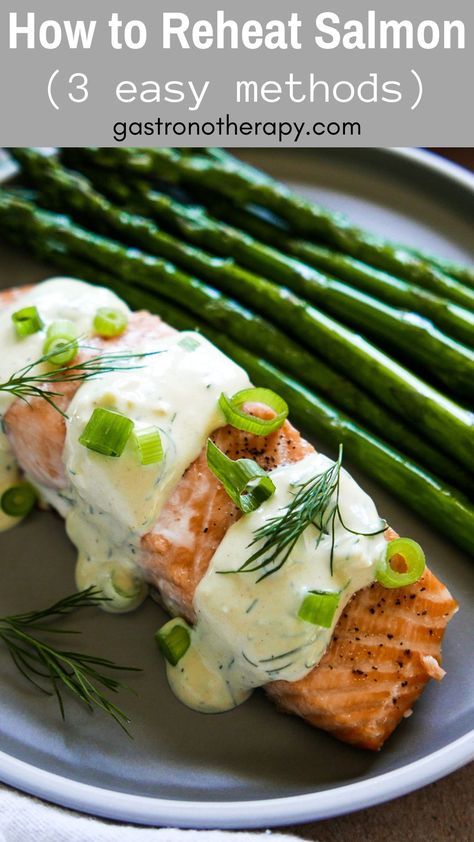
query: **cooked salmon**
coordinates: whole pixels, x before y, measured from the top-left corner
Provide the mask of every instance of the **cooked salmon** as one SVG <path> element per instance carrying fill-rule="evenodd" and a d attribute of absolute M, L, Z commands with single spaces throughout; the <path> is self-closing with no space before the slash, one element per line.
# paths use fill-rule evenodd
<path fill-rule="evenodd" d="M 349 603 L 340 619 L 329 647 L 321 662 L 304 678 L 296 682 L 276 681 L 266 686 L 266 691 L 282 711 L 299 715 L 311 724 L 330 732 L 340 739 L 363 748 L 378 750 L 403 717 L 409 715 L 412 706 L 430 678 L 441 679 L 441 641 L 447 624 L 458 606 L 443 584 L 427 570 L 418 584 L 391 591 L 376 584 L 358 592 Z M 226 530 L 241 515 L 208 467 L 204 452 L 186 473 L 162 512 L 153 530 L 144 539 L 148 577 L 172 612 L 194 621 L 193 600 L 194 592 Z M 266 469 L 300 460 L 313 449 L 287 421 L 280 430 L 267 438 L 252 436 L 229 427 L 218 430 L 212 438 L 230 458 L 253 458 Z M 391 530 L 386 531 L 388 541 L 397 535 Z"/>
<path fill-rule="evenodd" d="M 444 675 L 441 665 L 441 643 L 446 626 L 458 606 L 446 587 L 427 569 L 424 575 L 414 586 L 391 590 L 375 584 L 358 592 L 346 608 L 337 625 L 330 645 L 318 666 L 299 682 L 277 681 L 266 687 L 266 692 L 284 712 L 297 714 L 313 725 L 329 732 L 340 739 L 362 748 L 379 750 L 403 717 L 411 715 L 412 707 L 430 678 L 440 680 Z"/>
<path fill-rule="evenodd" d="M 148 576 L 169 610 L 192 621 L 195 619 L 193 605 L 194 592 L 207 569 L 211 559 L 229 527 L 242 514 L 229 498 L 222 485 L 208 469 L 206 454 L 204 450 L 186 472 L 165 506 L 153 530 L 141 540 L 146 553 L 144 560 Z M 229 426 L 218 429 L 212 437 L 215 444 L 232 459 L 252 458 L 267 470 L 302 459 L 315 449 L 286 421 L 280 430 L 266 437 L 251 435 Z M 269 415 L 267 407 L 247 405 L 247 409 L 263 418 Z"/>
<path fill-rule="evenodd" d="M 6 289 L 0 291 L 0 308 L 5 307 L 11 303 L 15 300 L 21 297 L 32 286 L 27 285 L 20 287 L 13 287 Z"/>
<path fill-rule="evenodd" d="M 413 705 L 430 678 L 441 679 L 444 673 L 441 667 L 441 644 L 445 628 L 457 607 L 447 588 L 427 569 L 421 580 L 413 586 L 389 591 L 376 583 L 358 592 L 346 607 L 339 621 L 329 647 L 320 663 L 304 678 L 296 682 L 276 681 L 266 686 L 266 692 L 282 711 L 299 715 L 308 722 L 353 745 L 374 750 L 380 749 L 402 718 L 410 714 Z M 142 539 L 144 565 L 146 576 L 170 611 L 194 621 L 193 597 L 215 551 L 227 530 L 240 514 L 207 466 L 206 455 L 203 451 L 186 472 L 165 506 L 152 531 Z M 64 485 L 62 458 L 65 436 L 64 419 L 44 401 L 35 398 L 30 405 L 15 400 L 5 417 L 6 430 L 20 464 L 32 477 L 53 487 Z M 216 431 L 212 439 L 231 458 L 252 457 L 266 470 L 303 459 L 313 448 L 288 421 L 279 431 L 267 437 L 254 436 L 226 426 Z M 138 332 L 149 331 L 158 338 L 173 331 L 157 317 L 146 313 L 134 313 L 125 334 L 119 339 L 98 343 L 115 349 L 132 348 Z M 62 408 L 66 409 L 79 384 L 70 382 L 63 390 Z M 258 404 L 247 408 L 256 415 L 264 416 L 270 411 Z M 388 530 L 386 538 L 396 534 Z"/>
<path fill-rule="evenodd" d="M 33 480 L 52 488 L 59 489 L 64 488 L 66 482 L 62 457 L 66 435 L 66 426 L 64 417 L 53 407 L 43 399 L 35 398 L 26 403 L 18 400 L 13 403 L 5 415 L 5 426 L 12 446 L 16 454 L 21 454 L 21 466 Z M 125 352 L 136 347 L 137 336 L 142 340 L 148 335 L 158 340 L 176 331 L 157 317 L 143 311 L 137 311 L 131 315 L 126 332 L 117 338 L 107 339 L 95 337 L 87 342 L 89 346 L 115 353 Z M 61 397 L 55 398 L 55 403 L 65 413 L 81 382 L 73 381 L 52 389 L 61 392 Z M 12 294 L 18 295 L 17 290 L 6 294 L 2 293 L 0 304 L 10 302 Z"/>

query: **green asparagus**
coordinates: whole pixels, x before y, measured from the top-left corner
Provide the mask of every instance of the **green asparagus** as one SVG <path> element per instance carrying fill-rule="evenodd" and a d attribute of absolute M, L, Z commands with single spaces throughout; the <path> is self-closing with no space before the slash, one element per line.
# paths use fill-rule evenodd
<path fill-rule="evenodd" d="M 368 429 L 396 447 L 402 447 L 403 451 L 427 468 L 439 478 L 457 488 L 470 497 L 474 499 L 474 480 L 469 473 L 428 443 L 351 382 L 329 368 L 325 363 L 290 340 L 280 331 L 259 317 L 233 302 L 220 297 L 221 308 L 213 300 L 213 307 L 203 307 L 201 303 L 190 300 L 193 318 L 203 319 L 215 331 L 223 332 L 237 342 L 243 342 L 254 353 L 277 365 L 315 391 L 330 399 L 337 407 L 364 424 Z M 35 240 L 31 238 L 28 243 L 34 254 L 41 259 L 53 263 L 65 271 L 96 284 L 102 284 L 113 289 L 133 307 L 145 306 L 144 301 L 151 295 L 144 291 L 125 284 L 112 274 L 73 256 L 69 250 L 50 239 Z M 232 319 L 227 315 L 232 306 Z"/>
<path fill-rule="evenodd" d="M 208 202 L 214 216 L 209 215 L 203 206 L 184 204 L 138 180 L 111 179 L 108 171 L 102 172 L 75 160 L 76 164 L 101 192 L 133 213 L 153 217 L 173 233 L 218 255 L 233 257 L 244 267 L 263 274 L 294 289 L 298 286 L 298 276 L 309 284 L 308 265 L 338 278 L 347 283 L 392 306 L 418 313 L 431 320 L 448 335 L 469 346 L 474 347 L 474 313 L 423 289 L 372 267 L 347 255 L 292 237 L 280 227 L 220 200 Z M 63 150 L 66 160 L 72 155 L 71 150 Z M 232 226 L 219 221 L 221 216 L 228 219 Z M 298 260 L 292 260 L 282 252 L 287 252 Z M 308 264 L 303 267 L 299 261 Z"/>
<path fill-rule="evenodd" d="M 306 264 L 328 273 L 393 306 L 419 313 L 430 319 L 448 334 L 469 346 L 474 347 L 474 312 L 430 292 L 417 285 L 404 281 L 348 255 L 311 242 L 290 236 L 286 229 L 256 214 L 229 204 L 207 194 L 204 200 L 213 216 L 224 219 L 228 224 L 224 227 L 240 234 L 247 233 L 257 240 L 286 252 Z M 172 215 L 167 207 L 171 204 L 174 212 L 181 206 L 187 210 L 190 224 L 194 215 L 198 226 L 202 216 L 213 221 L 202 207 L 181 205 L 166 195 L 148 188 L 141 182 L 135 182 L 135 203 L 141 202 L 143 212 L 155 213 L 158 218 L 171 225 Z M 143 200 L 137 199 L 142 194 Z"/>
<path fill-rule="evenodd" d="M 134 307 L 147 309 L 158 314 L 177 329 L 198 329 L 232 358 L 246 369 L 256 384 L 272 388 L 284 397 L 290 405 L 292 420 L 317 441 L 335 450 L 342 441 L 347 459 L 394 494 L 435 528 L 470 553 L 474 553 L 474 509 L 464 498 L 394 450 L 351 421 L 284 373 L 194 317 L 157 296 L 112 278 L 109 274 L 69 258 L 58 248 L 58 256 L 62 254 L 65 268 L 85 277 L 90 270 L 90 279 L 110 286 Z"/>
<path fill-rule="evenodd" d="M 142 149 L 120 148 L 81 149 L 81 154 L 104 167 L 114 168 L 118 165 L 137 174 L 154 179 L 211 189 L 236 204 L 255 204 L 271 210 L 287 222 L 295 232 L 307 237 L 317 237 L 351 255 L 409 281 L 420 285 L 469 309 L 474 309 L 474 290 L 445 274 L 407 250 L 388 244 L 384 240 L 356 227 L 342 214 L 327 210 L 303 198 L 275 180 L 254 168 L 230 156 L 220 159 L 209 158 L 203 155 L 182 155 L 176 150 L 165 148 Z"/>
<path fill-rule="evenodd" d="M 374 395 L 391 410 L 408 420 L 429 439 L 468 468 L 474 467 L 474 428 L 472 414 L 445 397 L 365 341 L 314 309 L 288 291 L 262 280 L 249 285 L 249 295 L 264 303 L 266 310 L 277 316 L 285 328 L 291 323 L 301 338 L 320 350 L 321 354 Z M 0 225 L 4 232 L 22 230 L 25 239 L 54 237 L 57 242 L 69 247 L 73 252 L 107 269 L 112 265 L 116 274 L 129 283 L 147 288 L 175 301 L 193 301 L 198 308 L 219 306 L 219 293 L 165 261 L 84 230 L 64 216 L 40 210 L 30 203 L 2 191 L 0 195 Z M 229 319 L 233 311 L 230 307 Z"/>
<path fill-rule="evenodd" d="M 409 251 L 414 254 L 420 259 L 433 265 L 444 273 L 456 279 L 467 286 L 474 288 L 474 267 L 467 265 L 445 258 L 440 257 L 411 247 L 409 247 Z M 400 244 L 394 244 L 395 248 L 400 248 Z"/>
<path fill-rule="evenodd" d="M 398 243 L 387 241 L 388 245 L 394 248 L 401 249 L 409 252 L 425 262 L 431 264 L 436 268 L 448 275 L 471 287 L 474 287 L 474 265 L 468 265 L 426 252 L 417 248 Z M 193 148 L 192 152 L 202 154 L 225 163 L 227 160 L 232 160 L 232 156 L 226 150 L 219 148 L 206 148 L 198 150 Z M 181 153 L 185 153 L 185 149 L 180 149 Z M 189 150 L 186 150 L 186 154 L 189 154 Z"/>
<path fill-rule="evenodd" d="M 416 315 L 397 310 L 343 284 L 248 238 L 242 235 L 240 252 L 250 250 L 263 270 L 272 277 L 277 273 L 280 280 L 289 284 L 292 289 L 375 340 L 381 341 L 396 357 L 413 359 L 418 363 L 420 372 L 428 372 L 430 377 L 462 401 L 469 403 L 474 399 L 474 352 L 442 333 L 428 321 Z M 55 210 L 65 210 L 77 215 L 100 233 L 110 233 L 153 254 L 166 258 L 237 296 L 261 280 L 229 261 L 217 258 L 160 230 L 150 221 L 117 208 L 94 189 L 88 180 L 69 172 L 56 162 L 30 149 L 16 149 L 14 154 L 28 176 L 39 188 L 42 204 Z M 253 305 L 252 295 L 244 299 Z"/>

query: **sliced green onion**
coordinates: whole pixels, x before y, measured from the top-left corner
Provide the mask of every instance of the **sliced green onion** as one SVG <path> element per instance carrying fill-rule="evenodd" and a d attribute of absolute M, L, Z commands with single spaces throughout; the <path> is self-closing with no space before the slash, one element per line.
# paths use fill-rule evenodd
<path fill-rule="evenodd" d="M 376 580 L 386 588 L 397 588 L 407 586 L 413 584 L 419 580 L 423 573 L 425 568 L 425 555 L 420 545 L 412 539 L 406 538 L 397 538 L 388 543 L 385 555 L 379 562 L 376 569 Z M 392 567 L 391 560 L 397 555 L 402 556 L 407 569 L 403 572 L 399 572 Z"/>
<path fill-rule="evenodd" d="M 179 340 L 178 345 L 186 350 L 191 352 L 197 349 L 201 344 L 195 337 L 191 336 L 185 336 Z"/>
<path fill-rule="evenodd" d="M 163 458 L 163 448 L 160 433 L 157 427 L 152 426 L 136 432 L 134 435 L 135 442 L 139 453 L 141 464 L 146 465 L 161 462 Z"/>
<path fill-rule="evenodd" d="M 285 400 L 271 390 L 264 388 L 248 388 L 240 391 L 230 398 L 222 392 L 219 401 L 219 405 L 228 423 L 237 429 L 257 435 L 266 436 L 276 431 L 281 427 L 288 415 L 288 406 Z M 262 403 L 274 410 L 276 416 L 267 420 L 254 417 L 243 411 L 242 406 L 247 402 Z"/>
<path fill-rule="evenodd" d="M 134 427 L 133 421 L 118 412 L 99 407 L 95 408 L 79 440 L 81 444 L 91 450 L 110 457 L 117 457 L 121 456 Z"/>
<path fill-rule="evenodd" d="M 155 635 L 155 639 L 162 654 L 171 665 L 176 666 L 181 658 L 185 655 L 191 643 L 191 636 L 190 629 L 184 621 L 179 618 L 170 621 L 163 626 Z"/>
<path fill-rule="evenodd" d="M 257 463 L 249 459 L 232 460 L 228 457 L 209 439 L 207 445 L 207 463 L 209 468 L 222 484 L 229 497 L 242 512 L 247 513 L 254 511 L 266 500 L 275 493 L 275 485 L 268 475 Z"/>
<path fill-rule="evenodd" d="M 125 599 L 134 599 L 142 592 L 144 585 L 143 579 L 137 575 L 132 573 L 128 570 L 118 567 L 119 568 L 114 568 L 111 574 L 111 582 L 114 589 L 118 595 Z"/>
<path fill-rule="evenodd" d="M 123 311 L 106 307 L 102 307 L 97 310 L 93 322 L 93 328 L 96 334 L 106 338 L 116 337 L 122 334 L 128 326 L 128 317 Z"/>
<path fill-rule="evenodd" d="M 13 486 L 4 491 L 0 499 L 0 507 L 5 514 L 14 517 L 24 517 L 31 511 L 35 504 L 37 499 L 37 495 L 34 489 L 29 483 L 24 482 Z"/>
<path fill-rule="evenodd" d="M 307 622 L 326 628 L 330 628 L 331 626 L 340 601 L 340 593 L 336 592 L 327 592 L 311 591 L 304 599 L 301 605 L 298 613 L 298 617 Z"/>
<path fill-rule="evenodd" d="M 45 342 L 43 346 L 44 355 L 48 355 L 49 361 L 55 365 L 62 366 L 72 361 L 77 356 L 78 345 L 76 337 L 76 332 L 74 324 L 68 320 L 56 320 L 48 328 Z"/>
<path fill-rule="evenodd" d="M 35 333 L 42 329 L 44 325 L 35 305 L 20 309 L 12 314 L 12 319 L 18 337 L 24 337 Z"/>

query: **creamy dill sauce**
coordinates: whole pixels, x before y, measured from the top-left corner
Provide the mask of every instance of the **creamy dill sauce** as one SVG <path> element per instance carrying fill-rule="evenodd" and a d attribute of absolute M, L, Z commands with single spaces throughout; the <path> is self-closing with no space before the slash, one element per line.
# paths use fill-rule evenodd
<path fill-rule="evenodd" d="M 198 456 L 210 434 L 226 422 L 217 402 L 222 391 L 233 393 L 251 385 L 246 373 L 199 334 L 183 332 L 157 341 L 147 333 L 136 341 L 133 352 L 150 356 L 119 362 L 121 369 L 82 382 L 68 409 L 67 430 L 63 457 L 67 482 L 63 489 L 57 490 L 33 482 L 42 498 L 65 518 L 67 532 L 78 551 L 76 577 L 78 588 L 97 586 L 109 599 L 105 609 L 113 611 L 132 610 L 146 597 L 147 591 L 142 568 L 138 564 L 141 538 L 151 527 L 187 468 Z M 42 356 L 47 327 L 58 318 L 73 321 L 77 336 L 86 339 L 93 334 L 93 319 L 100 306 L 130 314 L 128 307 L 112 291 L 70 278 L 55 278 L 38 285 L 2 310 L 0 314 L 0 381 L 6 381 L 11 375 Z M 116 410 L 133 420 L 135 432 L 153 426 L 159 427 L 165 456 L 159 464 L 142 466 L 132 436 L 120 458 L 105 457 L 84 447 L 78 440 L 97 406 Z M 22 479 L 6 436 L 3 432 L 0 436 L 0 493 Z M 45 328 L 23 339 L 17 336 L 11 317 L 15 311 L 30 306 L 36 306 Z M 0 392 L 0 414 L 5 414 L 15 396 Z M 1 514 L 0 530 L 15 525 L 19 519 Z"/>
<path fill-rule="evenodd" d="M 126 304 L 108 289 L 94 286 L 76 279 L 57 277 L 36 285 L 0 310 L 0 382 L 4 383 L 15 373 L 42 356 L 47 327 L 55 320 L 66 319 L 73 323 L 78 336 L 89 337 L 92 333 L 92 322 L 97 309 L 101 307 L 108 307 L 119 310 L 125 314 L 130 312 Z M 6 435 L 0 425 L 0 495 L 10 486 L 20 481 L 20 473 Z M 44 324 L 44 329 L 25 337 L 18 338 L 12 319 L 12 314 L 18 310 L 35 305 Z M 0 417 L 2 421 L 10 405 L 16 399 L 14 395 L 0 391 Z M 10 517 L 0 511 L 0 532 L 18 524 L 19 519 Z"/>
<path fill-rule="evenodd" d="M 77 580 L 79 586 L 99 585 L 104 591 L 114 589 L 109 576 L 121 576 L 126 584 L 140 575 L 136 565 L 141 537 L 149 531 L 189 465 L 197 458 L 210 434 L 226 422 L 217 402 L 222 391 L 233 393 L 251 385 L 246 373 L 199 334 L 183 332 L 153 344 L 153 356 L 131 360 L 129 369 L 96 378 L 81 385 L 68 410 L 69 420 L 64 456 L 65 465 L 72 492 L 73 506 L 66 516 L 67 533 L 79 549 Z M 165 457 L 160 463 L 144 466 L 140 462 L 132 436 L 120 458 L 107 457 L 94 452 L 79 444 L 79 438 L 95 407 L 99 406 L 118 411 L 134 421 L 136 432 L 151 426 L 159 427 Z M 112 609 L 123 610 L 122 600 L 109 604 Z M 126 607 L 135 607 L 132 600 Z"/>
<path fill-rule="evenodd" d="M 59 490 L 36 485 L 43 498 L 65 518 L 67 533 L 78 549 L 76 576 L 78 587 L 98 586 L 110 600 L 105 607 L 112 611 L 131 611 L 146 597 L 147 589 L 139 562 L 141 539 L 151 528 L 189 465 L 197 458 L 210 434 L 226 422 L 217 402 L 222 391 L 230 395 L 251 385 L 246 373 L 199 334 L 183 332 L 154 342 L 148 334 L 132 350 L 150 356 L 130 358 L 121 369 L 83 382 L 69 405 L 64 455 L 66 486 Z M 325 472 L 333 463 L 323 455 L 313 454 L 294 464 L 275 469 L 271 474 L 277 492 L 256 511 L 239 519 L 227 532 L 194 596 L 197 622 L 191 633 L 191 646 L 175 667 L 167 665 L 168 679 L 176 695 L 189 707 L 208 712 L 226 711 L 245 700 L 254 688 L 276 679 L 294 681 L 306 675 L 320 660 L 330 640 L 339 615 L 353 594 L 373 581 L 375 567 L 385 550 L 384 534 L 365 536 L 353 533 L 375 533 L 381 525 L 373 502 L 344 470 L 340 470 L 339 503 L 342 521 L 336 518 L 333 548 L 331 535 L 321 535 L 314 525 L 304 530 L 283 568 L 258 583 L 258 574 L 236 572 L 249 555 L 254 533 L 272 518 L 281 516 L 291 499 L 296 485 Z M 92 321 L 99 306 L 129 312 L 125 304 L 108 290 L 71 279 L 56 278 L 39 285 L 0 312 L 0 383 L 42 354 L 46 328 L 56 319 L 72 320 L 80 337 L 92 336 Z M 154 426 L 160 429 L 165 458 L 158 464 L 141 465 L 132 435 L 119 459 L 100 455 L 83 446 L 79 439 L 96 406 L 115 410 L 133 420 L 135 432 Z M 340 602 L 330 630 L 297 618 L 303 598 L 311 591 L 340 591 Z M 44 330 L 19 340 L 10 316 L 18 309 L 35 305 L 45 325 Z M 0 432 L 0 494 L 21 478 L 6 435 Z M 0 392 L 0 416 L 4 416 L 14 397 Z M 15 524 L 19 519 L 0 514 L 0 530 Z"/>
<path fill-rule="evenodd" d="M 57 277 L 36 285 L 0 311 L 0 382 L 5 382 L 13 374 L 42 355 L 47 328 L 54 320 L 67 319 L 73 323 L 78 336 L 91 336 L 93 319 L 98 308 L 105 307 L 116 309 L 128 315 L 130 311 L 126 304 L 112 292 L 106 288 L 95 286 L 75 279 Z M 12 319 L 12 313 L 29 306 L 35 306 L 45 326 L 44 329 L 25 337 L 18 338 Z M 0 416 L 4 414 L 15 397 L 0 391 Z"/>
<path fill-rule="evenodd" d="M 289 558 L 280 570 L 257 583 L 258 573 L 220 572 L 236 571 L 250 555 L 249 545 L 255 532 L 271 518 L 280 516 L 290 501 L 295 485 L 322 473 L 335 463 L 320 454 L 311 454 L 299 462 L 275 469 L 270 475 L 276 487 L 276 493 L 253 513 L 244 516 L 229 529 L 213 557 L 208 570 L 197 589 L 194 602 L 198 621 L 191 633 L 191 646 L 175 667 L 167 664 L 168 681 L 177 697 L 191 708 L 209 713 L 228 710 L 243 702 L 255 687 L 280 679 L 295 681 L 306 675 L 318 662 L 328 646 L 338 617 L 353 594 L 373 581 L 375 567 L 385 551 L 386 543 L 383 534 L 364 536 L 352 532 L 375 532 L 383 528 L 374 503 L 345 470 L 341 469 L 339 487 L 339 507 L 343 523 L 336 517 L 334 531 L 333 570 L 331 574 L 331 553 L 332 535 L 321 535 L 316 527 L 310 526 L 303 532 Z M 331 628 L 326 629 L 298 619 L 298 612 L 305 595 L 312 590 L 341 592 L 340 602 Z"/>

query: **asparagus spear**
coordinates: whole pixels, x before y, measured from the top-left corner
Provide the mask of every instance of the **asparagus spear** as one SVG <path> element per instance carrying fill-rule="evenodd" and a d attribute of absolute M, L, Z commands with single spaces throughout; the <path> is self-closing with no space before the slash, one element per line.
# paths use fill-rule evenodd
<path fill-rule="evenodd" d="M 474 312 L 415 285 L 399 279 L 341 252 L 336 252 L 325 247 L 293 238 L 286 239 L 280 247 L 288 251 L 294 256 L 323 271 L 328 272 L 370 295 L 380 299 L 388 304 L 418 313 L 433 321 L 438 327 L 457 340 L 469 346 L 474 346 Z"/>
<path fill-rule="evenodd" d="M 55 262 L 78 275 L 111 287 L 135 308 L 144 308 L 159 315 L 170 324 L 181 330 L 199 330 L 231 357 L 246 369 L 256 384 L 274 389 L 286 399 L 290 406 L 292 420 L 316 440 L 337 449 L 338 443 L 343 442 L 347 458 L 367 475 L 376 480 L 439 531 L 470 553 L 474 552 L 474 509 L 463 497 L 393 449 L 389 447 L 281 371 L 192 315 L 156 295 L 125 283 L 85 262 L 73 258 L 58 244 Z"/>
<path fill-rule="evenodd" d="M 409 247 L 409 251 L 414 254 L 420 259 L 431 264 L 446 274 L 451 276 L 465 285 L 474 288 L 474 267 L 470 266 L 451 260 L 427 253 L 423 251 Z M 399 248 L 398 244 L 396 247 Z"/>
<path fill-rule="evenodd" d="M 472 415 L 383 354 L 363 339 L 312 308 L 288 291 L 262 280 L 258 283 L 252 278 L 247 291 L 271 313 L 277 314 L 285 328 L 291 324 L 300 337 L 320 349 L 320 353 L 396 413 L 407 419 L 429 439 L 465 467 L 474 468 L 474 428 Z M 218 306 L 219 293 L 179 270 L 170 263 L 87 231 L 74 224 L 65 216 L 43 211 L 5 191 L 0 191 L 0 225 L 5 232 L 23 230 L 26 243 L 29 237 L 38 239 L 51 237 L 77 254 L 107 269 L 111 266 L 123 281 L 150 289 L 179 302 L 193 300 L 198 307 Z M 229 319 L 234 314 L 230 306 Z"/>
<path fill-rule="evenodd" d="M 455 396 L 467 402 L 474 399 L 474 352 L 437 330 L 430 322 L 413 314 L 399 311 L 287 257 L 248 238 L 252 253 L 258 255 L 259 265 L 272 277 L 275 273 L 294 290 L 376 340 L 380 340 L 398 357 L 412 358 L 419 363 L 420 370 L 425 371 Z M 153 254 L 167 258 L 237 296 L 260 281 L 232 262 L 220 260 L 165 233 L 148 220 L 118 209 L 94 189 L 88 180 L 70 172 L 53 160 L 30 149 L 15 149 L 13 154 L 40 190 L 41 204 L 56 210 L 67 210 L 87 221 L 88 225 L 100 232 L 111 233 Z M 252 292 L 244 299 L 252 305 Z M 242 244 L 239 252 L 247 250 Z"/>
<path fill-rule="evenodd" d="M 114 168 L 118 166 L 153 179 L 210 189 L 225 197 L 235 204 L 255 204 L 271 210 L 285 220 L 297 234 L 320 239 L 353 256 L 450 299 L 469 309 L 474 309 L 474 291 L 408 251 L 386 243 L 383 239 L 357 228 L 342 214 L 327 210 L 303 198 L 275 180 L 256 169 L 230 156 L 220 159 L 211 158 L 203 155 L 182 155 L 176 150 L 164 148 L 138 149 L 122 147 L 85 149 L 80 153 L 101 166 Z"/>

